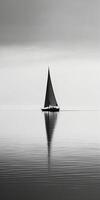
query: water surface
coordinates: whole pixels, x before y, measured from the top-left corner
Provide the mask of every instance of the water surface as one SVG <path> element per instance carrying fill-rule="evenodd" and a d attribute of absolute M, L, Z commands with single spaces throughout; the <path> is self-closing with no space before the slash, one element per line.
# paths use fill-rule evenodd
<path fill-rule="evenodd" d="M 70 111 L 66 112 L 62 111 L 58 113 L 45 113 L 45 114 L 40 111 L 24 110 L 2 110 L 0 113 L 0 199 L 4 200 L 8 199 L 12 200 L 13 199 L 20 200 L 25 199 L 37 199 L 56 199 L 60 200 L 65 199 L 72 200 L 85 199 L 100 199 L 100 129 L 100 111 Z"/>

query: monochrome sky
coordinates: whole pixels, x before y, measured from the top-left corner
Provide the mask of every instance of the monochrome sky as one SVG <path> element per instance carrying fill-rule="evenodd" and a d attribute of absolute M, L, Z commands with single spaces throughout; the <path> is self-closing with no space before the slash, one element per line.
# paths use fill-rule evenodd
<path fill-rule="evenodd" d="M 98 42 L 100 42 L 100 1 L 98 0 L 41 0 L 1 0 L 0 3 L 0 44 L 19 44 L 40 43 L 57 42 L 61 42 L 61 43 L 65 42 L 68 44 L 81 43 L 97 45 L 98 47 Z"/>
<path fill-rule="evenodd" d="M 50 67 L 51 76 L 58 103 L 60 106 L 73 109 L 76 108 L 100 108 L 100 0 L 0 0 L 0 105 L 39 105 L 43 106 L 44 102 L 46 88 L 48 64 Z"/>

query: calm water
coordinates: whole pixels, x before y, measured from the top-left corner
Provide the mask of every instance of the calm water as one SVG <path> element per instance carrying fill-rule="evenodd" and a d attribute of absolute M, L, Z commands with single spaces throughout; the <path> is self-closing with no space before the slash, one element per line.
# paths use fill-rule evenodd
<path fill-rule="evenodd" d="M 9 199 L 12 200 L 18 200 L 27 199 L 31 200 L 46 199 L 54 199 L 63 200 L 65 199 L 72 200 L 85 199 L 83 200 L 96 199 L 94 200 L 100 199 L 100 111 L 70 111 L 66 112 L 62 111 L 58 113 L 51 114 L 45 113 L 45 114 L 40 111 L 22 110 L 11 110 L 4 111 L 0 111 L 0 199 L 5 200 Z"/>

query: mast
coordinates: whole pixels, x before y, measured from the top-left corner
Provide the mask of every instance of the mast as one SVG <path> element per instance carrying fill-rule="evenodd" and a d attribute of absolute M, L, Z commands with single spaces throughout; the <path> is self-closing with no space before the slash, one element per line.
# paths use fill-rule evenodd
<path fill-rule="evenodd" d="M 50 71 L 48 67 L 48 73 L 47 86 L 45 100 L 44 107 L 49 107 L 50 105 L 53 106 L 58 106 L 55 96 L 52 84 L 50 75 Z"/>

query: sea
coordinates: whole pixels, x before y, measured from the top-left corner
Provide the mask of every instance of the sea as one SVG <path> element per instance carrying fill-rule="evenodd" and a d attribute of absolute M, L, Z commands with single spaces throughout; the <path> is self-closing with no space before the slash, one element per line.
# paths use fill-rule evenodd
<path fill-rule="evenodd" d="M 68 110 L 62 110 L 59 112 L 52 113 L 46 112 L 45 113 L 40 110 L 22 110 L 18 109 L 8 110 L 0 110 L 0 200 L 48 200 L 100 200 L 100 110 Z"/>

